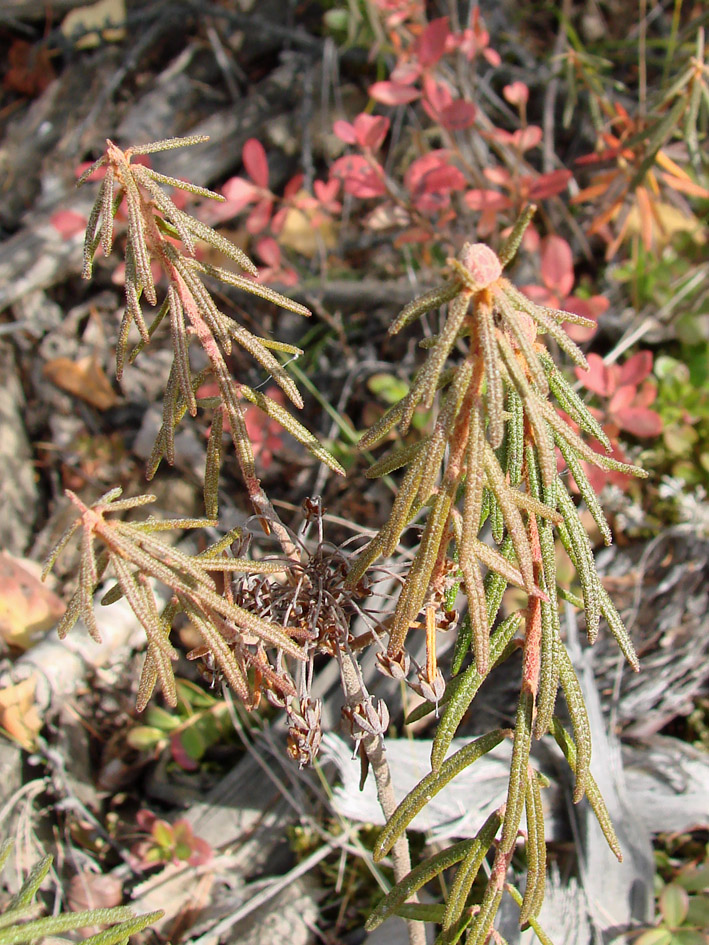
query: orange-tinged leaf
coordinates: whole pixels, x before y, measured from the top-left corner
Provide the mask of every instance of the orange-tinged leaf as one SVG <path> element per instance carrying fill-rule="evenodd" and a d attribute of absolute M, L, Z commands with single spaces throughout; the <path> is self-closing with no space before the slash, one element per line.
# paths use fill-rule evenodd
<path fill-rule="evenodd" d="M 32 676 L 22 681 L 0 690 L 0 726 L 26 750 L 30 751 L 34 749 L 36 738 L 43 724 L 34 701 L 34 697 L 36 686 L 36 677 Z"/>
<path fill-rule="evenodd" d="M 85 401 L 98 410 L 106 410 L 116 405 L 119 401 L 119 397 L 113 389 L 107 376 L 95 356 L 87 356 L 74 361 L 64 357 L 56 358 L 46 363 L 43 372 L 44 376 L 61 389 Z"/>
<path fill-rule="evenodd" d="M 658 165 L 673 176 L 689 181 L 691 181 L 691 178 L 688 173 L 671 159 L 665 152 L 660 149 L 655 156 L 655 160 Z"/>
<path fill-rule="evenodd" d="M 677 191 L 688 195 L 706 199 L 709 198 L 709 190 L 690 180 L 686 180 L 663 172 L 661 172 L 661 176 L 668 186 Z"/>
<path fill-rule="evenodd" d="M 61 599 L 44 584 L 26 567 L 21 559 L 16 559 L 3 552 L 0 556 L 0 635 L 8 645 L 24 650 L 32 646 L 40 636 L 56 624 L 66 609 Z"/>
<path fill-rule="evenodd" d="M 614 203 L 605 210 L 596 216 L 591 223 L 588 229 L 588 233 L 592 235 L 596 233 L 616 216 L 620 210 L 622 205 L 622 198 L 618 198 Z"/>
<path fill-rule="evenodd" d="M 640 231 L 643 244 L 646 250 L 651 250 L 653 243 L 653 218 L 651 206 L 651 201 L 646 189 L 643 187 L 636 188 L 636 198 L 640 219 Z"/>

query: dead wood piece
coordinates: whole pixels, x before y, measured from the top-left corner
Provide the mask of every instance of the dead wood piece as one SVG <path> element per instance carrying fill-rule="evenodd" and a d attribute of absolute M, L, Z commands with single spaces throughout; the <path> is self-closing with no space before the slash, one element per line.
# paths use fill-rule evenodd
<path fill-rule="evenodd" d="M 38 499 L 31 447 L 25 431 L 23 413 L 25 402 L 24 394 L 16 371 L 12 349 L 7 343 L 0 343 L 0 440 L 0 507 L 2 511 L 0 518 L 0 546 L 12 554 L 21 555 L 26 549 L 31 536 Z"/>

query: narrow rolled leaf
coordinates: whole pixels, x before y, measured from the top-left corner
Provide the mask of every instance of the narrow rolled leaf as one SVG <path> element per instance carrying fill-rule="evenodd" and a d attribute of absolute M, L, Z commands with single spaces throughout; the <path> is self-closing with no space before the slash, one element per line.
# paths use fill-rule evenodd
<path fill-rule="evenodd" d="M 504 267 L 508 265 L 512 260 L 516 254 L 525 232 L 535 213 L 537 208 L 536 204 L 529 204 L 522 211 L 515 222 L 502 247 L 498 255 L 500 263 Z"/>
<path fill-rule="evenodd" d="M 560 370 L 556 367 L 552 359 L 546 352 L 541 352 L 540 358 L 548 376 L 550 388 L 561 408 L 577 423 L 583 431 L 597 439 L 610 453 L 611 444 L 599 421 L 592 414 Z"/>
<path fill-rule="evenodd" d="M 550 938 L 542 928 L 534 917 L 530 917 L 529 924 L 542 945 L 555 945 Z M 505 887 L 506 890 L 521 909 L 524 898 L 515 887 L 506 882 Z"/>
<path fill-rule="evenodd" d="M 601 612 L 600 595 L 600 581 L 597 573 L 591 545 L 587 534 L 578 517 L 576 509 L 565 487 L 560 481 L 557 486 L 558 507 L 564 518 L 563 524 L 559 525 L 559 535 L 566 550 L 571 556 L 576 569 L 583 593 L 587 632 L 590 644 L 594 642 L 597 636 Z"/>
<path fill-rule="evenodd" d="M 287 410 L 274 400 L 260 393 L 242 385 L 240 391 L 245 398 L 259 407 L 266 415 L 275 420 L 313 455 L 331 469 L 341 475 L 345 476 L 345 470 L 341 465 L 319 442 L 316 437 L 293 417 Z"/>
<path fill-rule="evenodd" d="M 460 291 L 461 286 L 458 280 L 452 280 L 443 285 L 431 290 L 408 303 L 388 329 L 390 335 L 396 334 L 418 318 L 452 300 Z"/>
<path fill-rule="evenodd" d="M 476 324 L 484 361 L 487 392 L 485 399 L 489 424 L 488 429 L 489 444 L 496 450 L 502 442 L 504 434 L 503 407 L 503 388 L 500 370 L 495 328 L 492 308 L 488 303 L 476 305 Z"/>
<path fill-rule="evenodd" d="M 599 590 L 601 611 L 618 643 L 620 649 L 634 672 L 640 672 L 639 661 L 634 646 L 623 621 L 603 585 L 599 583 Z"/>
<path fill-rule="evenodd" d="M 524 806 L 526 780 L 530 757 L 534 698 L 529 691 L 523 689 L 520 694 L 517 710 L 507 796 L 502 833 L 494 861 L 490 883 L 493 884 L 503 879 L 514 848 Z"/>
<path fill-rule="evenodd" d="M 425 450 L 429 441 L 429 437 L 425 437 L 413 444 L 404 444 L 398 447 L 371 465 L 365 472 L 366 479 L 374 479 L 387 475 L 412 461 L 421 451 Z"/>
<path fill-rule="evenodd" d="M 590 775 L 590 767 L 592 747 L 590 726 L 581 688 L 567 651 L 563 644 L 559 640 L 557 656 L 560 680 L 569 712 L 574 733 L 574 741 L 576 749 L 575 782 L 573 798 L 574 803 L 578 803 L 587 791 Z"/>
<path fill-rule="evenodd" d="M 546 850 L 543 806 L 539 778 L 531 768 L 528 774 L 525 795 L 525 802 L 527 829 L 526 851 L 527 855 L 527 883 L 520 918 L 520 925 L 527 925 L 532 917 L 537 917 L 544 898 L 546 870 Z"/>
<path fill-rule="evenodd" d="M 432 501 L 431 510 L 422 536 L 421 542 L 398 600 L 396 609 L 392 619 L 388 652 L 390 656 L 396 656 L 401 652 L 410 626 L 422 608 L 427 594 L 431 575 L 443 540 L 453 497 L 445 493 L 438 493 Z"/>
<path fill-rule="evenodd" d="M 501 811 L 494 811 L 488 817 L 474 838 L 457 871 L 449 892 L 442 924 L 444 931 L 454 927 L 463 913 L 468 897 L 486 854 L 493 842 L 502 821 Z"/>
<path fill-rule="evenodd" d="M 586 778 L 586 795 L 612 852 L 621 863 L 623 858 L 618 839 L 612 824 L 611 819 L 597 784 L 590 772 Z M 573 740 L 561 723 L 555 716 L 552 721 L 552 733 L 567 761 L 572 772 L 576 773 L 577 761 L 577 751 Z"/>
<path fill-rule="evenodd" d="M 485 676 L 479 672 L 478 668 L 474 662 L 465 671 L 458 680 L 438 725 L 432 745 L 431 758 L 431 767 L 434 772 L 441 770 L 446 754 L 463 718 L 484 680 Z M 501 623 L 490 638 L 490 664 L 496 666 L 521 626 L 521 614 L 512 614 Z"/>
<path fill-rule="evenodd" d="M 485 444 L 484 465 L 489 487 L 494 494 L 499 506 L 507 529 L 510 535 L 515 551 L 519 568 L 523 578 L 525 590 L 530 594 L 534 592 L 535 587 L 534 570 L 531 549 L 522 517 L 512 495 L 512 491 L 507 483 L 504 473 L 500 466 L 496 456 L 489 444 Z"/>
<path fill-rule="evenodd" d="M 217 409 L 212 420 L 207 447 L 203 490 L 204 498 L 205 512 L 208 517 L 216 518 L 218 514 L 218 489 L 222 452 L 223 422 L 223 413 L 221 409 Z"/>
<path fill-rule="evenodd" d="M 438 771 L 428 775 L 404 798 L 390 818 L 377 839 L 374 849 L 374 859 L 378 862 L 385 856 L 419 811 L 423 809 L 430 799 L 461 771 L 496 747 L 505 737 L 504 730 L 496 730 L 474 740 L 462 748 L 443 763 Z"/>
<path fill-rule="evenodd" d="M 458 843 L 429 857 L 411 871 L 391 889 L 389 893 L 380 901 L 366 922 L 365 929 L 370 932 L 377 928 L 386 918 L 395 913 L 407 899 L 434 878 L 468 856 L 471 850 L 476 850 L 480 843 L 475 839 L 469 839 Z"/>
<path fill-rule="evenodd" d="M 612 544 L 612 534 L 595 492 L 585 473 L 577 456 L 566 441 L 557 434 L 554 439 L 581 494 L 601 534 L 605 545 L 608 546 Z"/>

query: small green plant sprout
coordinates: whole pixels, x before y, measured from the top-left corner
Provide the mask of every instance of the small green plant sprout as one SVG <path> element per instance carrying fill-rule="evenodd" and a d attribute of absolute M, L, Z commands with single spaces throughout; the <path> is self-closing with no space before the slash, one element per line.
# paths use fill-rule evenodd
<path fill-rule="evenodd" d="M 157 753 L 169 747 L 174 762 L 183 770 L 196 771 L 211 746 L 227 740 L 233 728 L 228 706 L 224 700 L 186 679 L 176 678 L 177 709 L 171 712 L 157 705 L 149 705 L 145 713 L 144 723 L 131 728 L 126 737 L 128 744 L 137 751 Z M 197 658 L 203 648 L 199 647 L 187 655 L 191 658 Z M 204 673 L 214 682 L 217 674 L 204 669 Z M 211 650 L 207 656 L 212 659 Z"/>
<path fill-rule="evenodd" d="M 136 824 L 147 835 L 131 848 L 131 858 L 139 869 L 144 869 L 158 865 L 187 863 L 192 866 L 198 866 L 209 862 L 212 856 L 212 849 L 206 841 L 194 835 L 191 826 L 187 820 L 183 818 L 171 823 L 158 818 L 154 813 L 148 810 L 140 810 L 136 816 Z"/>
<path fill-rule="evenodd" d="M 610 453 L 609 439 L 552 358 L 541 337 L 546 334 L 583 369 L 588 365 L 582 352 L 563 330 L 562 323 L 589 325 L 588 319 L 534 303 L 503 276 L 535 209 L 531 206 L 520 218 L 498 256 L 484 244 L 466 244 L 457 259 L 448 259 L 450 277 L 442 286 L 411 302 L 393 322 L 389 333 L 396 334 L 424 314 L 448 305 L 438 333 L 423 344 L 427 354 L 409 389 L 361 438 L 361 448 L 375 447 L 394 427 L 406 434 L 416 407 L 438 408 L 432 432 L 417 444 L 396 445 L 366 473 L 373 478 L 403 467 L 406 471 L 387 522 L 364 550 L 346 579 L 352 587 L 378 557 L 393 555 L 403 532 L 419 516 L 426 522 L 388 627 L 390 642 L 378 659 L 383 672 L 399 677 L 408 673 L 407 637 L 424 612 L 428 659 L 412 685 L 430 701 L 416 716 L 445 705 L 433 743 L 430 774 L 403 800 L 384 828 L 375 847 L 375 859 L 382 859 L 425 803 L 457 773 L 508 736 L 514 738 L 507 801 L 491 834 L 488 823 L 462 861 L 444 913 L 441 945 L 456 941 L 469 920 L 468 942 L 483 943 L 491 931 L 525 809 L 529 876 L 521 912 L 522 925 L 537 916 L 544 895 L 544 830 L 540 790 L 544 783 L 530 761 L 531 740 L 551 731 L 575 774 L 574 801 L 587 796 L 615 853 L 620 857 L 617 841 L 590 769 L 590 731 L 580 687 L 560 632 L 559 597 L 584 611 L 589 642 L 594 643 L 603 617 L 633 669 L 639 668 L 632 643 L 598 576 L 590 541 L 557 463 L 557 449 L 607 543 L 611 542 L 611 531 L 580 463 L 642 476 L 646 473 L 593 449 L 568 423 L 566 416 Z M 490 668 L 508 657 L 520 645 L 523 651 L 521 689 L 514 730 L 490 732 L 446 758 L 454 734 Z M 458 620 L 451 612 L 459 588 L 467 596 L 467 615 L 458 632 L 452 679 L 446 686 L 435 655 L 437 630 Z M 469 893 L 499 825 L 500 834 L 489 879 L 476 915 L 471 920 Z M 554 550 L 557 535 L 576 569 L 579 590 L 558 586 Z M 504 590 L 511 583 L 527 592 L 527 608 L 496 624 Z M 559 686 L 564 694 L 572 732 L 554 715 Z M 488 522 L 494 543 L 489 545 L 479 533 Z M 395 899 L 406 888 L 412 892 L 411 877 L 396 887 Z M 473 662 L 460 672 L 470 648 Z M 550 397 L 566 412 L 560 415 Z"/>
<path fill-rule="evenodd" d="M 128 907 L 99 908 L 80 912 L 63 912 L 53 916 L 37 917 L 39 906 L 35 898 L 51 867 L 53 860 L 52 855 L 46 855 L 35 865 L 19 891 L 0 912 L 0 944 L 11 945 L 17 943 L 34 942 L 95 926 L 105 926 L 104 930 L 91 935 L 82 940 L 89 945 L 127 945 L 131 937 L 145 929 L 163 915 L 162 910 L 138 916 Z M 13 848 L 14 840 L 6 840 L 0 848 L 0 869 L 5 866 Z"/>

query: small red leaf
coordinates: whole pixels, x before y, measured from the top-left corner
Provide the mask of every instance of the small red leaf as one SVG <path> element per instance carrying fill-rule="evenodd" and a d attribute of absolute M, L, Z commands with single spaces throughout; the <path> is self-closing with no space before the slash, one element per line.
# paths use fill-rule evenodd
<path fill-rule="evenodd" d="M 609 397 L 614 393 L 618 385 L 619 368 L 615 365 L 606 365 L 601 357 L 595 353 L 591 353 L 586 357 L 589 365 L 588 371 L 578 366 L 575 370 L 576 376 L 585 388 L 603 397 Z"/>
<path fill-rule="evenodd" d="M 222 193 L 226 200 L 226 204 L 222 205 L 217 205 L 224 208 L 224 213 L 228 208 L 228 216 L 236 215 L 258 197 L 258 191 L 254 184 L 240 177 L 233 177 L 227 181 L 222 188 Z"/>
<path fill-rule="evenodd" d="M 439 121 L 442 127 L 450 131 L 462 130 L 470 127 L 474 124 L 477 114 L 477 110 L 474 104 L 458 99 L 442 110 L 439 116 Z"/>
<path fill-rule="evenodd" d="M 363 199 L 382 196 L 386 195 L 386 187 L 384 179 L 384 172 L 380 165 L 359 155 L 348 155 L 335 161 L 331 169 L 331 177 L 341 179 L 346 192 Z"/>
<path fill-rule="evenodd" d="M 500 210 L 509 207 L 511 203 L 508 197 L 496 191 L 488 190 L 475 189 L 466 192 L 463 198 L 467 206 L 473 211 Z"/>
<path fill-rule="evenodd" d="M 86 229 L 87 221 L 86 217 L 76 211 L 68 210 L 62 210 L 52 215 L 50 221 L 55 230 L 59 233 L 64 240 L 69 240 Z"/>
<path fill-rule="evenodd" d="M 242 152 L 242 161 L 245 168 L 250 177 L 259 187 L 268 188 L 269 173 L 267 159 L 265 150 L 260 142 L 254 138 L 250 138 L 245 143 Z"/>
<path fill-rule="evenodd" d="M 383 104 L 393 106 L 398 105 L 407 104 L 419 98 L 421 93 L 415 88 L 409 85 L 400 84 L 390 81 L 381 81 L 375 83 L 369 87 L 369 94 L 374 100 Z"/>
<path fill-rule="evenodd" d="M 551 235 L 542 240 L 541 263 L 541 274 L 545 285 L 551 290 L 557 293 L 562 298 L 568 296 L 572 289 L 574 282 L 573 259 L 571 248 L 566 240 L 556 235 Z"/>
<path fill-rule="evenodd" d="M 652 370 L 653 360 L 652 352 L 648 350 L 644 350 L 636 353 L 625 362 L 620 370 L 620 376 L 619 383 L 637 385 L 649 375 Z"/>
<path fill-rule="evenodd" d="M 520 81 L 515 81 L 510 84 L 503 87 L 503 96 L 509 103 L 518 107 L 526 104 L 529 98 L 529 90 L 526 84 Z"/>
<path fill-rule="evenodd" d="M 539 176 L 531 185 L 529 189 L 529 198 L 533 200 L 541 199 L 556 195 L 564 191 L 573 176 L 570 171 L 562 169 L 550 172 Z"/>
<path fill-rule="evenodd" d="M 637 437 L 656 437 L 662 432 L 663 426 L 662 418 L 656 411 L 643 407 L 629 407 L 614 413 L 614 420 L 626 431 Z"/>
<path fill-rule="evenodd" d="M 420 37 L 416 45 L 416 54 L 422 67 L 427 68 L 438 62 L 444 53 L 447 39 L 450 33 L 448 17 L 442 17 L 430 22 Z"/>
<path fill-rule="evenodd" d="M 249 233 L 253 234 L 257 234 L 263 231 L 269 223 L 274 203 L 270 200 L 261 200 L 254 208 L 249 215 L 246 221 L 246 228 Z"/>
<path fill-rule="evenodd" d="M 543 135 L 542 129 L 539 126 L 533 125 L 528 126 L 528 127 L 515 131 L 513 135 L 513 139 L 516 146 L 522 151 L 526 151 L 538 146 L 542 139 Z"/>
<path fill-rule="evenodd" d="M 282 259 L 281 250 L 277 242 L 272 237 L 264 237 L 258 241 L 255 248 L 258 256 L 266 265 L 276 268 L 280 266 Z"/>

